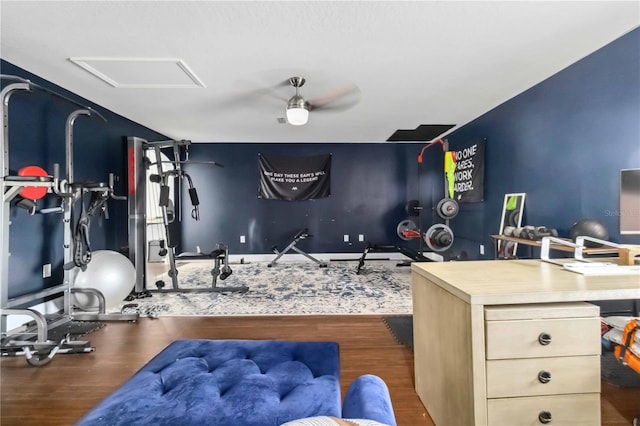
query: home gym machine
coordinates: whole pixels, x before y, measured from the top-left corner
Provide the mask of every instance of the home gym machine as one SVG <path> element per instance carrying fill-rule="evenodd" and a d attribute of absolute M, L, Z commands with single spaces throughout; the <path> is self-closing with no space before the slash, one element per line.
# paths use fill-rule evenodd
<path fill-rule="evenodd" d="M 82 115 L 107 120 L 96 111 L 64 96 L 16 76 L 0 75 L 1 79 L 12 81 L 0 92 L 3 129 L 0 139 L 3 154 L 0 158 L 2 173 L 1 177 L 3 190 L 0 214 L 2 246 L 0 276 L 0 334 L 2 356 L 25 356 L 28 363 L 33 366 L 41 366 L 50 362 L 57 353 L 82 353 L 96 350 L 86 341 L 76 341 L 68 334 L 59 341 L 50 340 L 51 330 L 74 320 L 78 321 L 137 320 L 138 314 L 106 314 L 104 295 L 100 291 L 90 288 L 74 288 L 73 284 L 79 270 L 90 261 L 90 251 L 86 245 L 79 252 L 78 241 L 74 241 L 71 222 L 75 204 L 86 194 L 97 195 L 94 206 L 101 208 L 108 198 L 124 199 L 115 195 L 113 189 L 113 174 L 109 178 L 109 184 L 88 184 L 74 181 L 73 128 L 75 120 Z M 66 179 L 60 179 L 59 165 L 54 163 L 54 175 L 49 177 L 42 168 L 31 166 L 20 170 L 35 170 L 35 174 L 27 171 L 16 176 L 10 175 L 9 162 L 9 98 L 17 91 L 31 92 L 36 90 L 44 92 L 81 107 L 70 114 L 66 120 L 65 139 Z M 63 213 L 64 251 L 63 283 L 34 293 L 9 298 L 9 237 L 11 204 L 28 209 L 31 214 Z M 61 314 L 43 314 L 29 306 L 40 300 L 62 294 L 64 307 Z M 95 297 L 98 301 L 97 312 L 75 312 L 71 297 L 75 293 L 85 293 Z M 37 209 L 36 200 L 45 196 L 49 191 L 61 198 L 61 206 L 49 209 Z M 7 317 L 12 315 L 32 317 L 33 321 L 11 332 L 7 332 Z M 89 223 L 83 225 L 88 232 Z M 88 244 L 88 233 L 84 241 Z"/>
<path fill-rule="evenodd" d="M 232 273 L 229 263 L 229 254 L 228 245 L 219 242 L 214 250 L 208 253 L 199 252 L 176 254 L 175 249 L 177 245 L 175 229 L 177 218 L 171 200 L 169 180 L 178 181 L 178 194 L 181 190 L 181 182 L 186 180 L 192 208 L 191 218 L 200 221 L 199 201 L 196 189 L 190 176 L 184 169 L 183 165 L 189 163 L 209 164 L 224 167 L 220 164 L 212 161 L 189 161 L 189 147 L 192 141 L 184 140 L 173 140 L 150 142 L 138 137 L 129 137 L 127 141 L 129 180 L 129 257 L 136 269 L 136 283 L 134 291 L 128 299 L 149 297 L 152 291 L 163 292 L 194 292 L 243 293 L 249 290 L 247 286 L 219 287 L 216 280 L 226 280 Z M 163 280 L 156 281 L 156 290 L 148 290 L 146 281 L 147 249 L 147 193 L 150 185 L 158 185 L 159 190 L 158 205 L 161 211 L 161 223 L 165 239 L 160 241 L 159 255 L 167 258 L 169 269 L 167 273 L 171 280 L 171 288 L 166 288 Z M 211 287 L 195 288 L 183 288 L 179 286 L 176 260 L 184 261 L 203 260 L 212 260 L 214 265 L 211 270 L 212 282 Z M 174 159 L 167 161 L 174 167 L 164 167 L 162 149 L 170 149 Z M 154 151 L 155 160 L 151 161 L 147 155 L 148 151 Z M 156 173 L 148 175 L 148 171 L 151 166 L 156 166 Z M 185 154 L 182 160 L 181 149 Z"/>

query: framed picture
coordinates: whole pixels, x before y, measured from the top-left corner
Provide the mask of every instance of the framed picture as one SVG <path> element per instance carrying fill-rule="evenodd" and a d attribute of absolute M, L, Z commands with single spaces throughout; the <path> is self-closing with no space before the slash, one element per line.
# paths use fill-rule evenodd
<path fill-rule="evenodd" d="M 524 209 L 525 193 L 509 193 L 504 196 L 502 212 L 500 223 L 499 232 L 500 235 L 504 234 L 504 230 L 507 226 L 515 228 L 519 228 L 521 226 Z M 513 258 L 516 256 L 517 248 L 517 242 L 497 240 L 497 252 L 499 258 Z"/>

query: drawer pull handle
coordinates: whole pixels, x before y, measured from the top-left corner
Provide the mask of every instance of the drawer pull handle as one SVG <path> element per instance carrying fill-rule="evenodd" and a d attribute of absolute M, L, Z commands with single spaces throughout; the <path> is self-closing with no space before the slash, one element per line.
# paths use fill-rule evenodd
<path fill-rule="evenodd" d="M 544 346 L 548 345 L 551 343 L 552 339 L 551 335 L 545 332 L 544 332 L 540 334 L 538 338 L 539 343 Z"/>
<path fill-rule="evenodd" d="M 549 371 L 543 370 L 538 373 L 538 379 L 541 383 L 545 384 L 551 381 L 551 374 Z"/>
<path fill-rule="evenodd" d="M 545 410 L 540 412 L 538 418 L 540 422 L 540 423 L 545 424 L 551 423 L 552 419 L 552 416 L 550 411 L 547 411 Z"/>

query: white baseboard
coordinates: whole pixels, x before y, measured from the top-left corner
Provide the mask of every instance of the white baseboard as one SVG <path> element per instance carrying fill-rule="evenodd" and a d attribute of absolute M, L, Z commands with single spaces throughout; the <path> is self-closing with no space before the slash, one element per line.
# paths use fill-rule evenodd
<path fill-rule="evenodd" d="M 362 253 L 308 253 L 313 257 L 321 261 L 328 262 L 333 260 L 338 261 L 346 261 L 351 260 L 356 261 L 361 258 Z M 238 255 L 230 254 L 229 259 L 231 263 L 240 263 L 242 258 L 246 262 L 254 261 L 255 262 L 268 262 L 275 259 L 276 254 L 258 254 Z M 367 253 L 366 260 L 408 260 L 406 256 L 398 252 L 382 253 L 378 252 Z M 311 261 L 304 256 L 300 254 L 285 254 L 277 261 Z M 422 254 L 433 261 L 440 262 L 444 260 L 443 256 L 436 253 L 427 252 Z"/>
<path fill-rule="evenodd" d="M 323 262 L 338 261 L 358 261 L 363 253 L 308 253 L 313 257 Z M 276 258 L 276 254 L 229 254 L 229 263 L 269 262 Z M 406 260 L 409 258 L 398 252 L 381 253 L 377 252 L 367 253 L 366 260 L 391 260 L 395 261 L 402 260 Z M 278 262 L 285 261 L 311 261 L 301 254 L 291 254 L 287 253 L 278 259 Z M 433 261 L 440 262 L 444 260 L 443 256 L 436 253 L 426 252 L 422 255 Z M 175 259 L 177 263 L 186 262 L 207 262 L 212 259 L 186 260 Z"/>
<path fill-rule="evenodd" d="M 333 260 L 338 261 L 358 261 L 363 253 L 309 253 L 309 255 L 323 262 L 329 262 Z M 243 255 L 237 254 L 230 254 L 229 259 L 230 263 L 237 263 L 262 262 L 269 262 L 275 259 L 276 254 L 247 254 Z M 393 253 L 371 253 L 367 254 L 366 260 L 405 260 L 408 258 L 400 253 L 391 252 Z M 295 253 L 287 253 L 278 259 L 278 262 L 295 261 L 311 261 L 303 255 Z M 203 259 L 197 261 L 210 261 L 210 259 Z M 179 259 L 176 259 L 177 262 L 183 262 Z M 193 263 L 193 260 L 188 261 Z"/>

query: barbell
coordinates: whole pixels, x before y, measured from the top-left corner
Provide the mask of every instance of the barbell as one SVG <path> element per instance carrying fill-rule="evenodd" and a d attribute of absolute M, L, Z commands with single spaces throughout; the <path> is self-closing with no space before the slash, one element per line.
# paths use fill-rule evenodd
<path fill-rule="evenodd" d="M 420 215 L 422 208 L 420 205 L 418 200 L 409 200 L 405 205 L 405 211 L 409 217 L 410 216 L 415 217 Z"/>
<path fill-rule="evenodd" d="M 446 220 L 455 218 L 459 211 L 459 205 L 456 200 L 449 198 L 443 198 L 437 203 L 436 207 L 436 211 L 439 217 Z M 418 200 L 409 200 L 405 205 L 405 211 L 407 215 L 411 217 L 415 217 L 419 216 L 421 211 L 424 208 L 420 205 Z"/>

